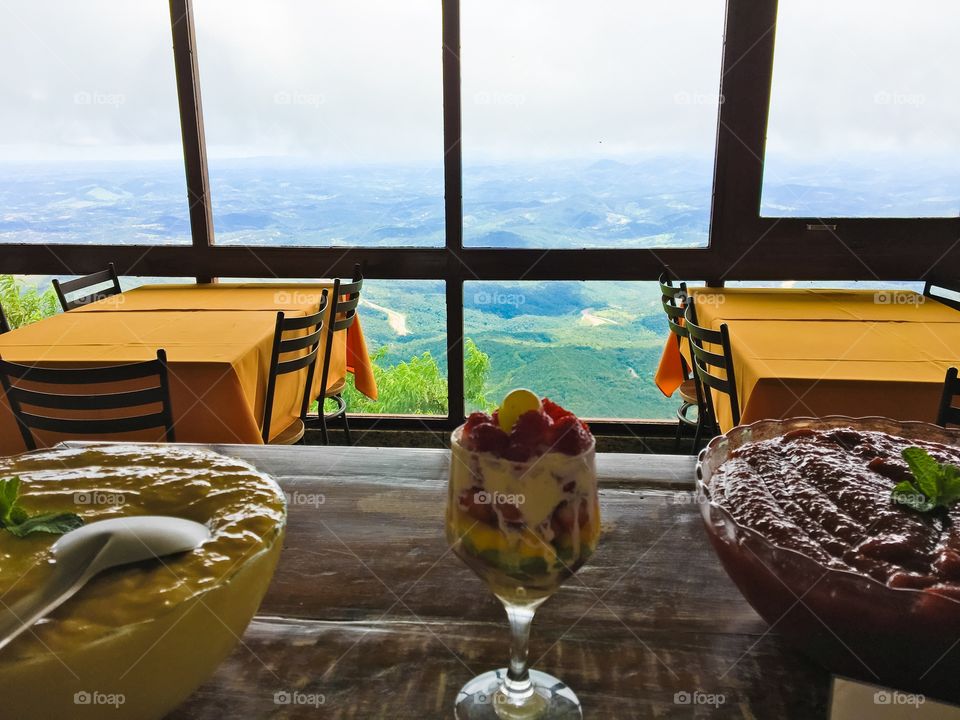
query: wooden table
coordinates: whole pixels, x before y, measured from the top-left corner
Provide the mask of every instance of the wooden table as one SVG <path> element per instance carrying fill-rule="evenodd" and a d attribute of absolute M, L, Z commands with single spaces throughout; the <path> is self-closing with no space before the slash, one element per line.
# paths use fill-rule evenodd
<path fill-rule="evenodd" d="M 462 684 L 479 672 L 506 665 L 509 635 L 503 610 L 483 584 L 447 549 L 442 524 L 449 453 L 437 450 L 350 448 L 281 448 L 257 446 L 212 446 L 215 450 L 247 460 L 277 479 L 292 499 L 286 545 L 273 584 L 241 644 L 207 683 L 169 718 L 173 720 L 220 720 L 230 718 L 322 718 L 384 720 L 451 718 L 454 696 Z M 541 608 L 533 625 L 531 655 L 535 665 L 566 680 L 580 696 L 588 719 L 723 717 L 802 719 L 825 718 L 830 675 L 792 650 L 755 614 L 725 575 L 708 544 L 691 491 L 695 460 L 687 456 L 598 455 L 604 532 L 597 555 Z M 323 706 L 274 704 L 274 694 L 293 691 L 324 697 Z M 724 706 L 677 704 L 676 693 L 722 693 Z"/>

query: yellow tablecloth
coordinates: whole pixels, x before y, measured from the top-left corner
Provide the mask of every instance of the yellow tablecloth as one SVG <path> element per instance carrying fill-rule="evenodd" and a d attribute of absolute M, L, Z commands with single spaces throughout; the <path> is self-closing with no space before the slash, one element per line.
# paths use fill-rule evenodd
<path fill-rule="evenodd" d="M 960 361 L 960 312 L 912 292 L 844 290 L 788 290 L 695 288 L 691 290 L 700 323 L 714 329 L 727 322 L 730 333 L 743 424 L 766 418 L 838 414 L 857 416 L 880 415 L 894 418 L 934 421 L 946 368 Z M 657 384 L 664 393 L 673 394 L 679 374 L 677 357 L 665 355 L 657 372 Z M 733 425 L 728 398 L 713 393 L 721 430 L 727 431 Z"/>
<path fill-rule="evenodd" d="M 317 308 L 321 286 L 285 291 L 281 287 L 213 285 L 144 287 L 81 309 L 56 316 L 0 336 L 0 356 L 10 361 L 56 366 L 95 366 L 152 359 L 158 348 L 164 348 L 168 356 L 176 437 L 179 442 L 259 443 L 277 310 L 300 316 Z M 356 370 L 357 388 L 375 398 L 376 389 L 359 322 L 341 339 L 335 338 L 331 366 L 331 382 L 342 377 L 349 367 Z M 279 378 L 271 423 L 276 433 L 282 432 L 297 417 L 306 374 L 306 370 Z M 11 454 L 25 449 L 5 399 L 0 397 L 0 454 Z M 156 440 L 160 436 L 153 432 L 131 434 L 129 439 Z M 315 390 L 319 390 L 320 372 L 315 378 Z"/>

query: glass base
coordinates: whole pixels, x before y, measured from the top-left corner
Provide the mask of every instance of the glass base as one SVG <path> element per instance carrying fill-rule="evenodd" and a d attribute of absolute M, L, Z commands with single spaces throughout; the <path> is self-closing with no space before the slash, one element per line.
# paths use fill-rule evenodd
<path fill-rule="evenodd" d="M 511 704 L 501 689 L 508 672 L 505 668 L 481 674 L 474 678 L 461 688 L 455 702 L 455 718 L 461 720 L 582 720 L 582 714 L 580 702 L 572 690 L 555 677 L 536 670 L 530 670 L 529 675 L 534 687 L 534 695 L 522 705 Z"/>

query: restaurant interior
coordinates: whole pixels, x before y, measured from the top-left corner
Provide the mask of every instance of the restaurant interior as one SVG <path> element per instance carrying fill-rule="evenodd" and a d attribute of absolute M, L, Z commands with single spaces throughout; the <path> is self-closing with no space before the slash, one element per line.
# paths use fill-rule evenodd
<path fill-rule="evenodd" d="M 892 0 L 647 0 L 584 6 L 571 0 L 392 2 L 174 0 L 132 4 L 98 0 L 0 7 L 0 409 L 0 719 L 429 718 L 532 720 L 663 718 L 960 719 L 960 161 L 957 8 L 943 0 L 908 5 Z"/>

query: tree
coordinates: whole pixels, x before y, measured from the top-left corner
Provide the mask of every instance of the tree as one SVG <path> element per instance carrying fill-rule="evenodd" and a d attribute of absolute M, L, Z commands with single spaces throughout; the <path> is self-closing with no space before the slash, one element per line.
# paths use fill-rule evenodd
<path fill-rule="evenodd" d="M 12 275 L 0 275 L 0 303 L 12 328 L 16 328 L 42 319 L 54 315 L 58 310 L 58 301 L 52 288 L 42 292 L 35 287 L 28 285 Z"/>
<path fill-rule="evenodd" d="M 373 401 L 355 389 L 352 376 L 348 376 L 344 395 L 351 413 L 446 415 L 448 411 L 447 394 L 447 381 L 435 359 L 429 351 L 392 366 L 381 365 L 389 350 L 384 345 L 371 358 L 374 376 L 378 390 L 378 400 Z M 484 389 L 490 367 L 489 357 L 480 351 L 472 340 L 466 339 L 464 344 L 465 356 L 465 394 L 468 401 L 475 406 L 491 409 L 491 405 L 485 396 Z"/>

